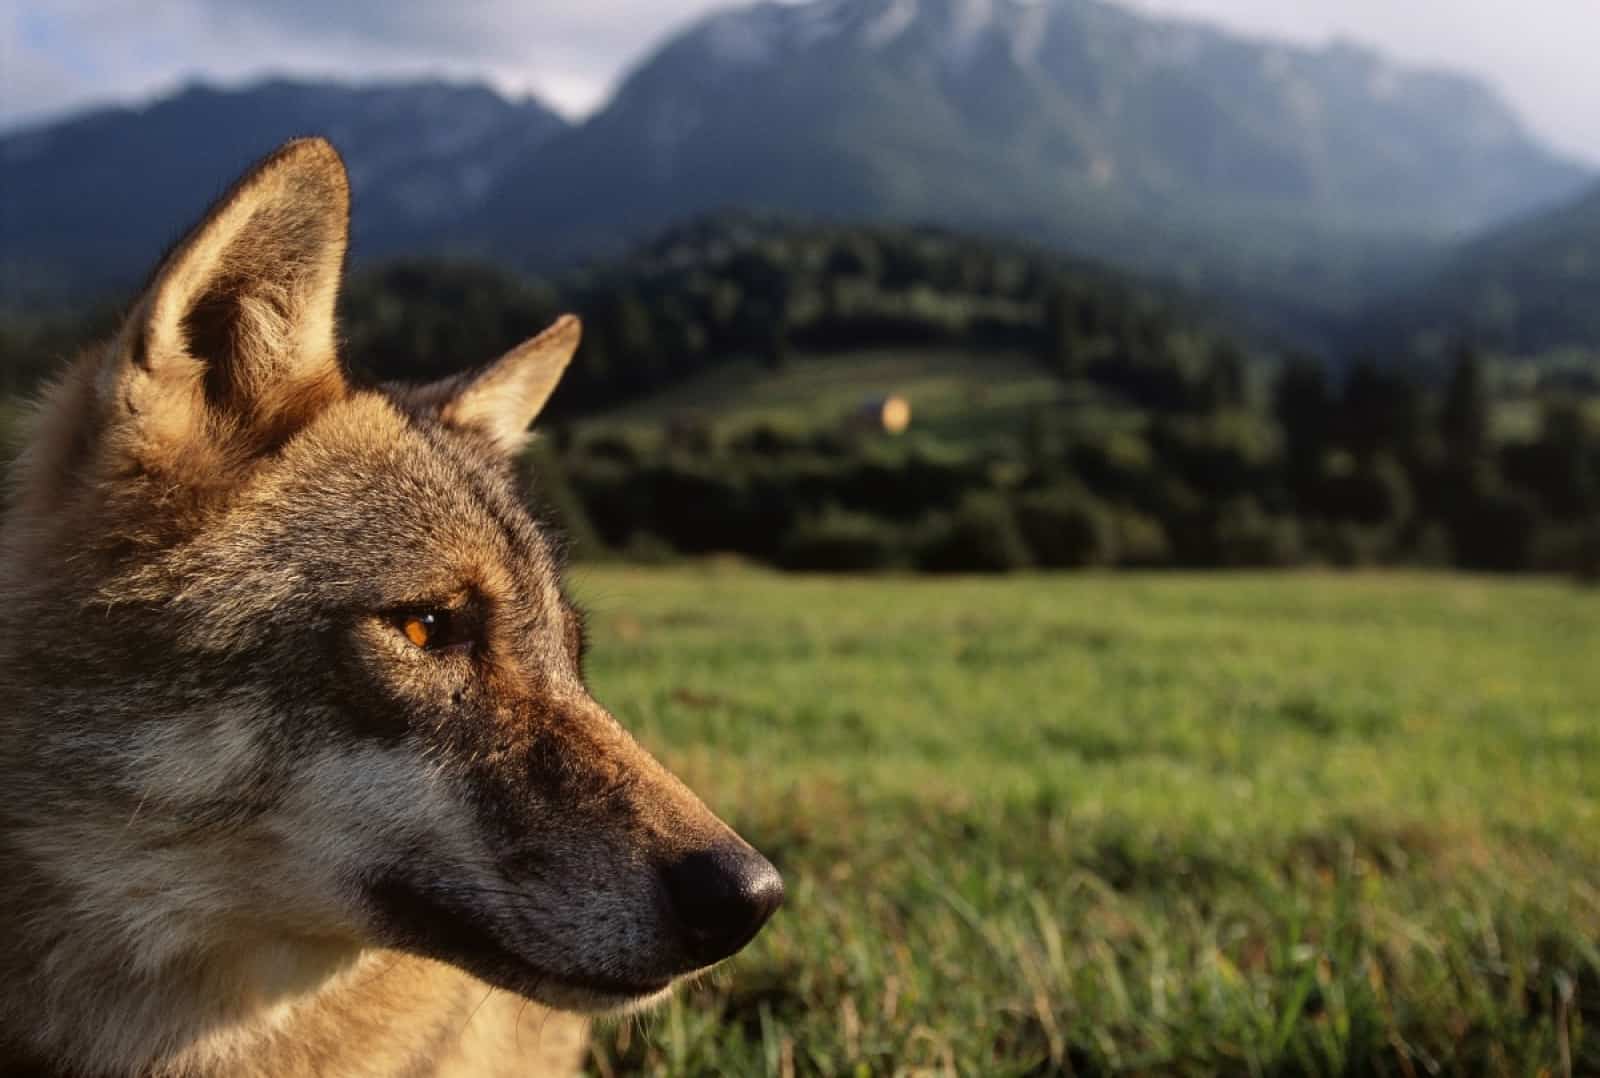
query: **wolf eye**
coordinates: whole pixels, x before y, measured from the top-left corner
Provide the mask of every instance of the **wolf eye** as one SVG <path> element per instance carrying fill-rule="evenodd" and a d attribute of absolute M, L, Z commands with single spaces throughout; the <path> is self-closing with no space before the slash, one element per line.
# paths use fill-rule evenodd
<path fill-rule="evenodd" d="M 429 613 L 404 617 L 401 628 L 403 633 L 411 643 L 420 648 L 425 648 L 433 637 L 437 621 L 437 615 Z"/>
<path fill-rule="evenodd" d="M 446 643 L 450 640 L 451 617 L 448 611 L 426 611 L 402 615 L 398 620 L 400 630 L 410 643 L 421 649 L 429 649 Z"/>

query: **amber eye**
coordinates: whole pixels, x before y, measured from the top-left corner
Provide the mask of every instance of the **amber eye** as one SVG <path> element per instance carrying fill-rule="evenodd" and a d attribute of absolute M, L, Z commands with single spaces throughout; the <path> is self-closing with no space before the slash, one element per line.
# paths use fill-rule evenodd
<path fill-rule="evenodd" d="M 443 612 L 421 612 L 404 615 L 399 620 L 399 626 L 404 636 L 416 647 L 425 649 L 444 640 L 448 621 L 448 614 Z"/>

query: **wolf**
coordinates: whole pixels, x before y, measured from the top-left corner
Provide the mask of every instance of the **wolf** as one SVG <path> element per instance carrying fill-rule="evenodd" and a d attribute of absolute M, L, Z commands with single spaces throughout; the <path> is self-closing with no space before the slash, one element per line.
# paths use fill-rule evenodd
<path fill-rule="evenodd" d="M 291 141 L 250 170 L 164 259 L 113 339 L 84 353 L 46 393 L 13 475 L 0 564 L 0 1071 L 81 1076 L 535 1074 L 574 1070 L 583 1050 L 585 1015 L 649 1005 L 680 979 L 739 952 L 784 900 L 778 871 L 632 739 L 586 688 L 584 618 L 563 589 L 557 544 L 526 508 L 515 479 L 514 455 L 578 346 L 581 326 L 570 315 L 477 372 L 409 389 L 361 384 L 340 365 L 335 307 L 347 248 L 349 184 L 342 160 L 326 140 Z"/>

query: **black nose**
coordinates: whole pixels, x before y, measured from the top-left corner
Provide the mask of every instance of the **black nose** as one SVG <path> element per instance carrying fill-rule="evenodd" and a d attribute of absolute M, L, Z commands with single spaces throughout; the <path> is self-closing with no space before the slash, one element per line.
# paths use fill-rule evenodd
<path fill-rule="evenodd" d="M 714 847 L 685 855 L 664 870 L 664 879 L 690 955 L 699 964 L 710 964 L 734 954 L 750 941 L 784 900 L 784 886 L 779 873 L 764 857 L 742 842 L 726 842 Z"/>

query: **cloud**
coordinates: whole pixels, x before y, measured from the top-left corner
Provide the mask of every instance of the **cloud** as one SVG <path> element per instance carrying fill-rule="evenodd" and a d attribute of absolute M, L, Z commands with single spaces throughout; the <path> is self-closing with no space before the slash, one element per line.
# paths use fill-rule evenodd
<path fill-rule="evenodd" d="M 459 0 L 449 5 L 408 0 L 279 0 L 271 5 L 237 0 L 142 0 L 136 7 L 79 0 L 21 0 L 0 23 L 0 124 L 102 101 L 149 96 L 196 77 L 226 82 L 277 73 L 361 78 L 421 75 L 485 78 L 511 93 L 533 92 L 569 114 L 583 114 L 600 104 L 625 68 L 671 31 L 716 5 L 714 0 L 581 0 L 565 3 L 528 3 L 517 0 Z"/>
<path fill-rule="evenodd" d="M 278 73 L 361 78 L 431 75 L 483 78 L 511 93 L 534 93 L 574 117 L 597 107 L 630 66 L 686 21 L 722 5 L 716 0 L 416 0 L 142 0 L 136 5 L 96 0 L 13 0 L 0 23 L 0 124 L 96 102 L 150 96 L 197 76 L 225 82 Z M 1600 20 L 1591 0 L 1432 0 L 1296 0 L 1127 0 L 1148 11 L 1219 20 L 1236 29 L 1314 43 L 1341 36 L 1372 43 L 1402 60 L 1466 69 L 1492 79 L 1537 132 L 1568 152 L 1600 161 L 1600 68 L 1591 58 Z"/>

